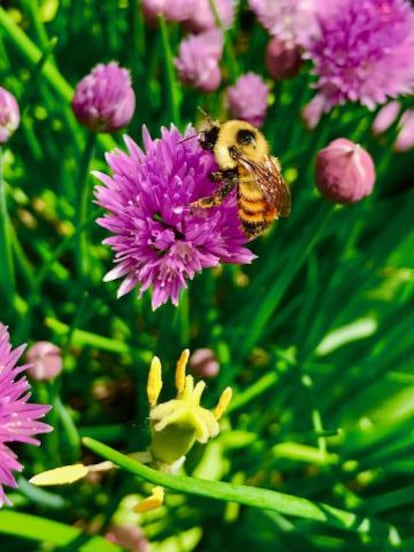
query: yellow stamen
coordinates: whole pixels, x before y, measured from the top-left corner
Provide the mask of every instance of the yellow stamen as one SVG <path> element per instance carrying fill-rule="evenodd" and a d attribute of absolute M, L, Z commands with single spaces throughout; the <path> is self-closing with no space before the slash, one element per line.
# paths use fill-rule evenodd
<path fill-rule="evenodd" d="M 227 408 L 231 400 L 232 396 L 232 389 L 228 386 L 222 393 L 219 400 L 217 405 L 216 406 L 212 411 L 213 414 L 218 421 L 222 416 Z"/>
<path fill-rule="evenodd" d="M 133 511 L 137 513 L 143 513 L 155 509 L 159 507 L 163 504 L 164 500 L 164 488 L 159 486 L 154 486 L 152 490 L 152 494 L 134 507 Z"/>
<path fill-rule="evenodd" d="M 73 464 L 45 471 L 34 476 L 28 481 L 37 486 L 44 486 L 55 485 L 70 484 L 81 479 L 87 475 L 89 471 L 89 467 L 82 464 Z"/>
<path fill-rule="evenodd" d="M 176 375 L 175 380 L 176 386 L 178 393 L 182 393 L 184 389 L 186 376 L 186 368 L 190 354 L 189 349 L 185 349 L 181 354 L 176 366 Z"/>
<path fill-rule="evenodd" d="M 147 387 L 147 393 L 148 401 L 151 407 L 154 407 L 157 403 L 162 387 L 162 372 L 160 359 L 156 355 L 152 360 L 148 378 Z"/>
<path fill-rule="evenodd" d="M 192 399 L 193 404 L 197 406 L 200 404 L 201 397 L 204 390 L 206 386 L 205 382 L 201 379 L 196 385 L 193 392 Z"/>

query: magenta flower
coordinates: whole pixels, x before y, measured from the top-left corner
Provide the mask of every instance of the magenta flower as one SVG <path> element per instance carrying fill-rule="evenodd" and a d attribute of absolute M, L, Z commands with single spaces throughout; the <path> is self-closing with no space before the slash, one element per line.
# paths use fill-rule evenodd
<path fill-rule="evenodd" d="M 316 183 L 319 190 L 327 199 L 333 202 L 341 204 L 355 203 L 372 192 L 375 180 L 375 167 L 372 159 L 369 153 L 358 144 L 344 138 L 339 138 L 329 143 L 327 147 L 318 152 L 316 160 Z"/>
<path fill-rule="evenodd" d="M 265 61 L 267 70 L 273 79 L 278 80 L 290 79 L 296 76 L 299 72 L 303 62 L 302 59 L 300 47 L 294 43 L 281 41 L 276 36 L 269 41 L 266 51 L 266 56 Z"/>
<path fill-rule="evenodd" d="M 6 142 L 18 127 L 20 122 L 20 113 L 18 104 L 14 96 L 0 85 L 0 145 Z"/>
<path fill-rule="evenodd" d="M 235 84 L 227 89 L 227 96 L 230 112 L 234 118 L 246 120 L 256 127 L 260 127 L 263 123 L 265 119 L 267 110 L 269 95 L 269 89 L 260 76 L 252 72 L 250 72 L 239 77 Z"/>
<path fill-rule="evenodd" d="M 387 96 L 396 97 L 400 95 L 414 93 L 414 11 L 407 0 L 345 0 L 336 4 L 318 0 L 318 9 L 319 33 L 309 39 L 306 45 L 307 55 L 315 64 L 314 73 L 319 77 L 316 86 L 319 90 L 315 100 L 318 106 L 322 105 L 325 112 L 329 111 L 334 105 L 348 102 L 358 102 L 371 109 L 387 100 Z"/>
<path fill-rule="evenodd" d="M 48 432 L 52 430 L 50 426 L 37 420 L 45 415 L 50 409 L 50 405 L 29 404 L 30 392 L 30 386 L 25 376 L 18 377 L 29 365 L 15 366 L 24 349 L 24 345 L 12 350 L 9 340 L 9 335 L 5 326 L 0 323 L 0 508 L 4 503 L 11 504 L 4 492 L 3 485 L 13 488 L 18 487 L 12 472 L 22 472 L 23 466 L 18 462 L 16 454 L 9 447 L 9 443 L 25 443 L 39 445 L 39 441 L 32 436 L 36 434 Z"/>
<path fill-rule="evenodd" d="M 204 92 L 209 92 L 218 88 L 221 80 L 221 74 L 219 66 L 219 62 L 221 58 L 223 49 L 223 37 L 221 32 L 217 28 L 197 35 L 190 35 L 181 42 L 179 48 L 179 56 L 174 60 L 181 82 L 186 85 L 192 86 Z"/>
<path fill-rule="evenodd" d="M 129 70 L 119 67 L 117 61 L 106 64 L 99 64 L 77 84 L 72 102 L 72 108 L 76 117 L 80 123 L 94 132 L 111 133 L 128 125 L 134 113 L 135 107 L 135 95 L 132 88 Z"/>
<path fill-rule="evenodd" d="M 152 285 L 152 306 L 154 310 L 169 300 L 177 306 L 180 290 L 187 287 L 187 280 L 193 279 L 196 273 L 224 262 L 231 263 L 249 263 L 256 257 L 244 246 L 247 241 L 241 231 L 237 214 L 236 197 L 232 192 L 221 206 L 203 210 L 190 208 L 190 203 L 213 192 L 215 187 L 208 175 L 215 167 L 212 154 L 200 149 L 194 129 L 188 129 L 183 136 L 173 125 L 170 130 L 163 128 L 161 139 L 153 140 L 144 126 L 143 131 L 144 153 L 130 137 L 125 137 L 128 154 L 117 150 L 105 156 L 112 171 L 112 177 L 96 171 L 95 175 L 104 184 L 97 186 L 95 192 L 98 204 L 109 212 L 96 221 L 115 235 L 103 241 L 114 249 L 116 267 L 105 276 L 105 281 L 125 278 L 118 291 L 118 298 L 138 287 L 140 298 Z M 195 139 L 186 139 L 193 135 Z"/>
<path fill-rule="evenodd" d="M 209 0 L 198 0 L 196 7 L 192 7 L 189 17 L 186 21 L 186 25 L 193 33 L 203 32 L 216 27 L 216 21 Z M 227 29 L 233 24 L 234 18 L 234 14 L 235 0 L 215 0 L 215 4 L 222 28 Z"/>
<path fill-rule="evenodd" d="M 270 35 L 277 38 L 282 41 L 293 45 L 302 44 L 309 36 L 315 33 L 317 28 L 316 24 L 314 4 L 314 0 L 249 0 L 249 5 L 264 28 L 268 31 Z"/>

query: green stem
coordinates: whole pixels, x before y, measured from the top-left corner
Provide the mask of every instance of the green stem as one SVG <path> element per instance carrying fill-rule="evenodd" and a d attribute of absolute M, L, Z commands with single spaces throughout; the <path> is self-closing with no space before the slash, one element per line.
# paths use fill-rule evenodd
<path fill-rule="evenodd" d="M 78 231 L 76 245 L 76 260 L 78 267 L 78 273 L 81 280 L 86 281 L 88 276 L 89 268 L 88 245 L 87 227 L 85 224 L 88 217 L 88 208 L 91 201 L 89 182 L 90 180 L 89 169 L 91 161 L 94 155 L 96 142 L 96 133 L 89 132 L 85 149 L 81 163 L 78 181 L 79 191 L 79 202 L 77 212 L 77 222 L 76 226 Z"/>
<path fill-rule="evenodd" d="M 11 238 L 10 223 L 8 215 L 6 197 L 5 182 L 3 178 L 2 163 L 2 149 L 0 146 L 0 261 L 1 271 L 0 284 L 4 293 L 4 298 L 12 304 L 16 291 L 15 274 L 14 267 L 11 244 Z"/>
<path fill-rule="evenodd" d="M 283 514 L 321 522 L 328 526 L 365 534 L 372 534 L 385 533 L 391 538 L 392 527 L 376 520 L 363 517 L 322 503 L 314 502 L 304 498 L 275 491 L 243 485 L 236 485 L 226 482 L 210 481 L 179 475 L 172 475 L 152 469 L 93 439 L 86 437 L 81 440 L 85 446 L 97 454 L 111 461 L 119 467 L 156 485 L 160 485 L 178 492 L 230 502 L 234 502 L 257 508 L 270 510 Z"/>
<path fill-rule="evenodd" d="M 222 31 L 224 39 L 224 52 L 226 60 L 226 65 L 229 71 L 231 82 L 234 83 L 239 75 L 239 70 L 237 60 L 232 45 L 230 41 L 230 35 L 226 31 L 221 20 L 216 4 L 215 0 L 209 0 L 209 5 L 213 13 L 215 21 L 216 26 Z"/>
<path fill-rule="evenodd" d="M 158 19 L 160 27 L 165 61 L 165 66 L 168 90 L 168 97 L 169 111 L 174 123 L 178 126 L 180 126 L 180 91 L 177 85 L 173 61 L 173 57 L 170 44 L 168 30 L 165 18 L 159 14 Z"/>

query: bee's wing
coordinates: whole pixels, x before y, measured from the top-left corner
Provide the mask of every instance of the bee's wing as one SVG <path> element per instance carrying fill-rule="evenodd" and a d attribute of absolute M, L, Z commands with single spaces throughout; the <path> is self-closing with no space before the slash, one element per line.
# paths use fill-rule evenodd
<path fill-rule="evenodd" d="M 291 207 L 291 199 L 289 187 L 281 175 L 279 163 L 275 158 L 269 156 L 261 163 L 257 163 L 244 157 L 240 157 L 240 161 L 243 165 L 253 176 L 257 185 L 267 202 L 278 211 L 278 216 L 286 217 L 290 215 Z"/>

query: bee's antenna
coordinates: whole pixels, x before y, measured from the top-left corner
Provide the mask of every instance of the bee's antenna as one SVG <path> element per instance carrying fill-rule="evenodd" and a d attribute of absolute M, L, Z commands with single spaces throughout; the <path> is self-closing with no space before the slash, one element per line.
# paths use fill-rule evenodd
<path fill-rule="evenodd" d="M 191 135 L 184 138 L 180 141 L 179 140 L 178 144 L 181 144 L 187 141 L 198 137 L 198 133 Z"/>
<path fill-rule="evenodd" d="M 214 123 L 213 119 L 211 117 L 204 109 L 199 106 L 197 106 L 197 108 L 207 120 L 209 125 L 213 125 Z"/>

